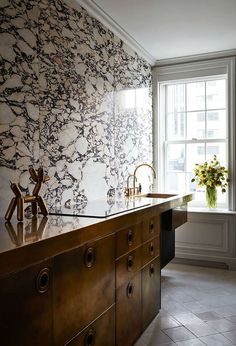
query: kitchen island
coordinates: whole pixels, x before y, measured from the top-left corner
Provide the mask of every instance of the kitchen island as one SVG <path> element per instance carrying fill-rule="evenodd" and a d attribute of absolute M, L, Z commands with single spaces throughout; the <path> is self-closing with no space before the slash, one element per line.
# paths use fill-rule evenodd
<path fill-rule="evenodd" d="M 141 206 L 122 211 L 103 218 L 95 217 L 64 216 L 59 207 L 56 215 L 50 215 L 46 218 L 27 219 L 22 223 L 18 223 L 14 220 L 7 224 L 1 219 L 0 238 L 0 275 L 1 279 L 0 292 L 1 315 L 0 320 L 0 331 L 4 345 L 65 345 L 132 345 L 159 311 L 160 307 L 160 237 L 164 222 L 168 222 L 173 230 L 187 221 L 186 205 L 192 198 L 191 194 L 160 198 L 132 197 L 133 202 L 137 199 L 142 199 Z"/>

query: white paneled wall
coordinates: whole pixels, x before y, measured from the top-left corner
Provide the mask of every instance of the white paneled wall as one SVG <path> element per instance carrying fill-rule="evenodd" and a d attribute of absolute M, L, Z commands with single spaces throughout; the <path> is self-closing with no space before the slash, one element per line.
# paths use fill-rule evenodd
<path fill-rule="evenodd" d="M 178 260 L 183 259 L 183 263 L 193 259 L 195 263 L 202 261 L 215 263 L 216 266 L 220 264 L 225 264 L 232 270 L 236 270 L 236 248 L 235 225 L 235 215 L 231 214 L 205 213 L 200 213 L 188 212 L 188 222 L 176 230 L 176 257 Z"/>

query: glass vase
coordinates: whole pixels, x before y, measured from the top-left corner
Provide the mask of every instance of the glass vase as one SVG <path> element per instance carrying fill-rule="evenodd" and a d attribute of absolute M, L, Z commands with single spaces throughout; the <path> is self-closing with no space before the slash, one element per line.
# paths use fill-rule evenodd
<path fill-rule="evenodd" d="M 208 208 L 216 208 L 217 206 L 217 190 L 214 186 L 213 188 L 207 187 L 206 190 L 206 201 Z"/>

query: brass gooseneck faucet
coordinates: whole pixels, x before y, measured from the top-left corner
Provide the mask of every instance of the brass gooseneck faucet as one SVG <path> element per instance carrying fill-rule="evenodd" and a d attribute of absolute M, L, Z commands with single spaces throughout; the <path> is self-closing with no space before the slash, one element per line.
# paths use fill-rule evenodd
<path fill-rule="evenodd" d="M 141 193 L 141 185 L 140 183 L 139 188 L 137 187 L 136 186 L 137 177 L 136 176 L 137 171 L 140 167 L 145 166 L 150 167 L 153 172 L 154 179 L 156 179 L 156 174 L 155 170 L 150 164 L 144 163 L 139 165 L 135 168 L 135 169 L 133 174 L 130 174 L 127 179 L 127 186 L 125 190 L 125 195 L 128 196 L 139 194 Z M 129 185 L 129 181 L 132 176 L 133 178 L 133 188 L 130 188 Z"/>

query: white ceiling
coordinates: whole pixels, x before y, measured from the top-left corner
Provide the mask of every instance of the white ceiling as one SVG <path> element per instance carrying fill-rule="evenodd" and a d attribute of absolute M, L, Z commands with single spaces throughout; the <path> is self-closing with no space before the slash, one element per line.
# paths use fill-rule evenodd
<path fill-rule="evenodd" d="M 236 48 L 236 0 L 91 0 L 97 5 L 130 36 L 156 60 L 173 58 L 192 55 L 202 54 L 234 49 Z"/>

